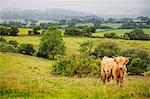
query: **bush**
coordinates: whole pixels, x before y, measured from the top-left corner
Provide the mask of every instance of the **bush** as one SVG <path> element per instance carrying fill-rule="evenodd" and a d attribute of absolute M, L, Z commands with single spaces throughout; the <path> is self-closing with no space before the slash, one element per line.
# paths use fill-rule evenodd
<path fill-rule="evenodd" d="M 129 33 L 125 33 L 124 35 L 124 39 L 137 40 L 150 40 L 150 35 L 146 34 L 144 34 L 144 31 L 140 29 L 135 29 Z"/>
<path fill-rule="evenodd" d="M 5 43 L 0 42 L 0 52 L 18 52 L 18 49 L 16 48 L 12 45 Z"/>
<path fill-rule="evenodd" d="M 33 31 L 32 30 L 28 30 L 28 34 L 31 35 L 32 35 Z"/>
<path fill-rule="evenodd" d="M 8 35 L 8 27 L 6 27 L 0 26 L 0 35 Z"/>
<path fill-rule="evenodd" d="M 109 38 L 118 39 L 120 37 L 115 33 L 106 33 L 105 32 L 104 37 Z"/>
<path fill-rule="evenodd" d="M 118 55 L 118 53 L 120 50 L 120 49 L 116 43 L 110 42 L 103 42 L 97 46 L 96 47 L 93 53 L 93 55 L 95 55 L 97 57 L 101 57 L 101 58 L 105 56 L 110 57 Z"/>
<path fill-rule="evenodd" d="M 128 49 L 121 52 L 121 55 L 126 57 L 130 57 L 130 60 L 127 66 L 127 69 L 128 73 L 133 74 L 141 74 L 148 70 L 148 66 L 150 66 L 150 57 L 148 53 L 148 52 L 145 51 L 140 49 L 132 48 L 130 49 Z"/>
<path fill-rule="evenodd" d="M 150 71 L 146 72 L 144 72 L 144 76 L 150 76 Z"/>
<path fill-rule="evenodd" d="M 64 35 L 75 36 L 83 36 L 83 31 L 80 30 L 82 29 L 74 28 L 69 28 L 65 30 Z"/>
<path fill-rule="evenodd" d="M 5 27 L 1 26 L 0 29 L 0 35 L 7 35 L 16 36 L 19 31 L 17 27 L 13 26 L 9 27 Z"/>
<path fill-rule="evenodd" d="M 9 35 L 12 36 L 17 36 L 17 34 L 19 31 L 17 27 L 13 26 L 9 29 Z"/>
<path fill-rule="evenodd" d="M 18 44 L 17 41 L 13 40 L 10 40 L 9 43 L 10 44 L 14 46 L 15 47 L 17 47 Z"/>
<path fill-rule="evenodd" d="M 34 55 L 38 57 L 47 58 L 48 58 L 48 54 L 44 53 L 38 51 L 38 53 L 37 51 Z"/>
<path fill-rule="evenodd" d="M 79 51 L 84 54 L 87 55 L 91 55 L 91 52 L 94 45 L 92 41 L 87 41 L 85 42 L 81 44 L 80 43 L 80 47 Z"/>
<path fill-rule="evenodd" d="M 0 42 L 7 43 L 6 39 L 4 37 L 0 37 Z"/>
<path fill-rule="evenodd" d="M 100 61 L 94 58 L 87 56 L 89 57 L 85 56 L 72 56 L 67 59 L 62 60 L 56 63 L 52 66 L 52 70 L 51 73 L 56 75 L 69 76 L 85 77 L 99 77 L 100 73 L 100 65 L 99 67 Z"/>
<path fill-rule="evenodd" d="M 35 49 L 34 49 L 32 44 L 20 44 L 18 47 L 19 52 L 23 54 L 32 55 L 35 51 Z"/>

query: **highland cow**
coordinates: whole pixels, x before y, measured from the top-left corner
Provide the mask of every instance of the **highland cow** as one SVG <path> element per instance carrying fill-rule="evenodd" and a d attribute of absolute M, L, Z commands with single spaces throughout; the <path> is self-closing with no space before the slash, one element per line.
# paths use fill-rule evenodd
<path fill-rule="evenodd" d="M 118 86 L 119 85 L 122 85 L 123 83 L 124 77 L 125 79 L 126 69 L 126 65 L 129 61 L 128 58 L 122 57 L 123 56 L 119 56 L 117 57 L 111 58 L 105 57 L 102 59 L 101 64 L 101 78 L 104 83 L 107 81 L 108 83 L 113 77 L 116 81 Z"/>

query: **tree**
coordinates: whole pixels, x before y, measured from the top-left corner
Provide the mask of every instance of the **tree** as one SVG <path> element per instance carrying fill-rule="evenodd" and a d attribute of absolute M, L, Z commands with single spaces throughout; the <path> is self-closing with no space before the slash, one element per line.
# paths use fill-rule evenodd
<path fill-rule="evenodd" d="M 91 32 L 94 33 L 96 32 L 96 28 L 95 27 L 91 27 Z"/>
<path fill-rule="evenodd" d="M 61 32 L 59 31 L 58 30 L 56 27 L 49 27 L 43 35 L 42 34 L 41 42 L 39 50 L 40 53 L 46 54 L 50 57 L 51 55 L 53 60 L 54 59 L 56 55 L 61 54 L 59 55 L 63 55 L 65 51 L 66 48 L 65 48 L 63 40 L 61 37 Z"/>
<path fill-rule="evenodd" d="M 13 36 L 17 36 L 17 34 L 19 31 L 17 27 L 13 26 L 11 26 L 11 28 L 9 30 L 9 35 Z"/>
<path fill-rule="evenodd" d="M 33 29 L 33 34 L 41 34 L 37 31 L 40 30 L 41 30 L 41 26 L 34 26 Z"/>
<path fill-rule="evenodd" d="M 83 28 L 83 32 L 84 34 L 82 35 L 90 37 L 92 36 L 91 28 L 89 27 L 85 27 Z"/>
<path fill-rule="evenodd" d="M 120 50 L 120 49 L 116 43 L 110 42 L 104 42 L 100 44 L 95 48 L 95 49 L 93 53 L 96 57 L 101 57 L 101 58 L 105 56 L 109 57 L 116 56 Z"/>
<path fill-rule="evenodd" d="M 35 51 L 35 49 L 34 49 L 32 44 L 20 44 L 18 47 L 19 52 L 23 54 L 32 55 Z"/>
<path fill-rule="evenodd" d="M 76 28 L 69 28 L 65 30 L 64 35 L 75 36 L 83 36 L 83 31 L 80 30 L 82 29 Z"/>
<path fill-rule="evenodd" d="M 143 33 L 145 32 L 141 29 L 132 29 L 134 30 L 129 33 L 125 33 L 124 36 L 124 37 L 127 37 L 128 34 L 128 37 L 132 40 L 150 40 L 150 35 L 146 34 Z M 125 39 L 126 39 L 127 38 L 125 38 Z"/>
<path fill-rule="evenodd" d="M 83 43 L 80 45 L 80 47 L 79 51 L 84 54 L 86 55 L 90 55 L 93 47 L 94 45 L 92 41 L 88 41 Z"/>
<path fill-rule="evenodd" d="M 0 26 L 0 35 L 8 35 L 8 27 L 6 27 Z"/>

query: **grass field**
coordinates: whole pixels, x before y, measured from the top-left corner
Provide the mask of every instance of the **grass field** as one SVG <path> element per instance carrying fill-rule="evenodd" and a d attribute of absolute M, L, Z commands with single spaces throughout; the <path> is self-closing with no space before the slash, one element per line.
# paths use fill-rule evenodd
<path fill-rule="evenodd" d="M 19 34 L 28 34 L 28 31 L 33 29 L 25 28 L 18 28 L 19 30 Z"/>
<path fill-rule="evenodd" d="M 54 76 L 50 74 L 52 64 L 56 62 L 56 60 L 53 61 L 32 56 L 25 55 L 21 54 L 12 53 L 0 52 L 0 99 L 5 99 L 9 98 L 13 99 L 20 98 L 30 99 L 34 98 L 35 99 L 39 98 L 54 99 L 130 99 L 128 98 L 135 99 L 146 99 L 150 97 L 150 89 L 149 85 L 150 83 L 150 79 L 148 78 L 139 78 L 127 77 L 125 81 L 125 83 L 123 87 L 119 87 L 115 84 L 117 83 L 113 81 L 109 84 L 106 84 L 106 85 L 101 82 L 99 78 L 75 78 L 62 77 Z M 126 49 L 132 47 L 141 48 L 149 52 L 150 54 L 150 45 L 149 41 L 122 40 L 112 39 L 93 38 L 79 37 L 63 37 L 67 50 L 65 56 L 69 56 L 71 54 L 79 54 L 79 45 L 84 42 L 88 40 L 93 41 L 95 45 L 99 44 L 101 42 L 109 41 L 116 42 L 122 49 Z M 40 42 L 40 36 L 5 36 L 6 40 L 15 40 L 19 43 L 32 43 L 36 49 L 38 49 Z"/>
<path fill-rule="evenodd" d="M 101 82 L 99 78 L 79 78 L 57 77 L 50 75 L 51 65 L 54 62 L 44 59 L 38 58 L 31 56 L 24 55 L 12 53 L 1 53 L 0 51 L 0 98 L 3 99 L 12 98 L 10 99 L 23 98 L 34 98 L 39 99 L 44 98 L 49 99 L 53 98 L 54 99 L 88 99 L 120 99 L 130 99 L 128 98 L 137 99 L 145 99 L 150 97 L 150 90 L 149 85 L 150 80 L 149 79 L 133 78 L 129 77 L 127 78 L 123 87 L 118 87 L 114 81 L 113 80 L 110 84 L 106 84 L 106 85 Z"/>
<path fill-rule="evenodd" d="M 79 45 L 84 42 L 88 40 L 93 41 L 95 45 L 99 44 L 101 42 L 105 41 L 109 41 L 114 42 L 118 44 L 120 48 L 126 49 L 132 47 L 141 48 L 149 52 L 150 54 L 150 45 L 149 41 L 143 41 L 135 40 L 137 41 L 131 40 L 125 40 L 109 39 L 96 38 L 92 38 L 76 37 L 63 37 L 64 40 L 67 48 L 67 55 L 72 54 L 77 54 L 79 53 L 78 49 L 79 51 Z M 4 37 L 9 41 L 10 40 L 15 40 L 19 43 L 29 43 L 33 44 L 36 49 L 37 49 L 40 43 L 40 36 L 21 36 L 17 37 L 9 36 Z"/>
<path fill-rule="evenodd" d="M 114 27 L 112 28 L 116 29 L 122 25 L 122 23 L 104 23 L 100 25 L 103 26 L 105 26 Z"/>
<path fill-rule="evenodd" d="M 98 31 L 95 33 L 93 33 L 93 36 L 97 36 L 104 37 L 102 36 L 106 33 L 112 33 L 113 32 L 120 36 L 120 35 L 124 35 L 122 34 L 130 32 L 133 30 L 131 29 L 117 29 L 115 30 L 106 30 Z M 143 30 L 145 34 L 150 34 L 150 29 L 141 29 Z"/>

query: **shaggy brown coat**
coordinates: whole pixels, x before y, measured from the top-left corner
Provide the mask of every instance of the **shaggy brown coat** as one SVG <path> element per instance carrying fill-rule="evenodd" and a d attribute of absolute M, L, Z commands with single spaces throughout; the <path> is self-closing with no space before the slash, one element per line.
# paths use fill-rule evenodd
<path fill-rule="evenodd" d="M 123 83 L 124 77 L 125 79 L 126 69 L 126 65 L 129 61 L 128 58 L 127 58 L 120 56 L 118 57 L 111 58 L 105 57 L 103 58 L 101 62 L 101 78 L 104 83 L 107 81 L 108 83 L 112 77 L 113 78 L 116 80 L 116 81 L 118 85 L 122 85 Z"/>

